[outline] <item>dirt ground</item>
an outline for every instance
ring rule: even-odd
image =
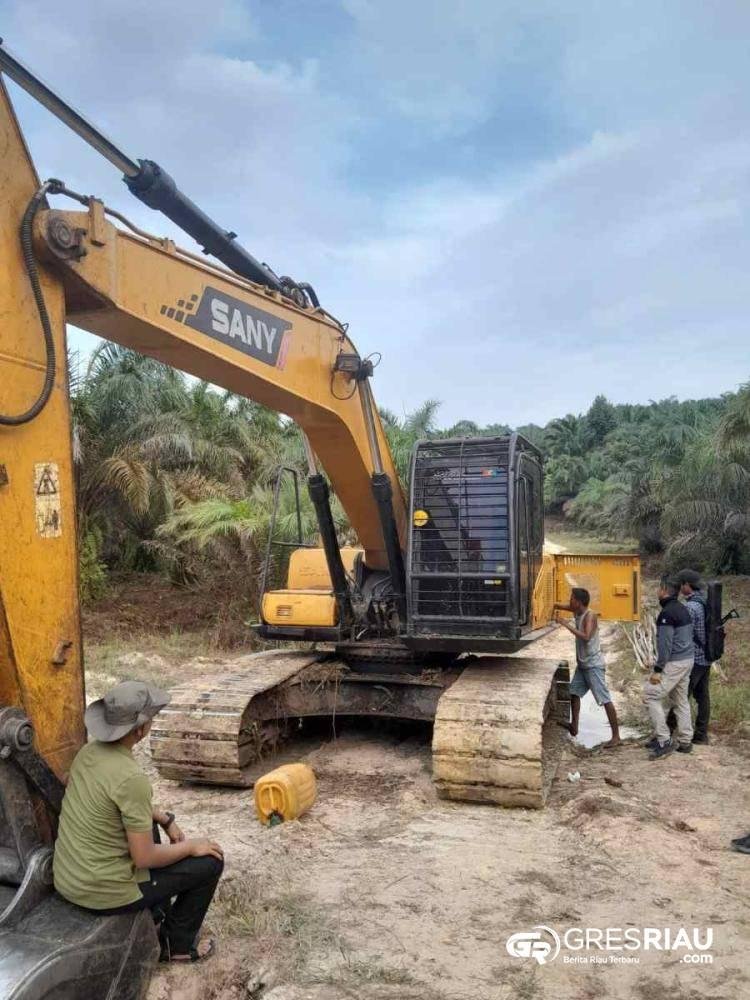
[[[431,783],[429,729],[360,727],[340,729],[336,739],[327,727],[306,736],[293,753],[313,766],[320,784],[317,804],[302,820],[267,830],[254,817],[251,792],[192,787],[158,779],[144,750],[143,759],[154,779],[156,799],[174,810],[188,835],[204,833],[220,841],[226,851],[226,872],[208,922],[219,938],[219,953],[205,966],[159,969],[149,989],[148,1000],[345,1000],[465,1000],[583,1000],[605,996],[614,1000],[739,1000],[750,995],[750,858],[727,850],[729,840],[750,829],[750,741],[735,736],[653,764],[635,740],[614,751],[586,750],[570,741],[566,746],[545,811],[509,810],[441,802]],[[509,935],[545,924],[561,935],[570,928],[663,928],[713,931],[712,964],[686,964],[683,950],[614,951],[562,949],[558,957],[541,965],[532,957],[512,957],[505,946]],[[534,656],[569,657],[572,639],[560,629],[533,647]],[[620,703],[640,685],[628,670],[613,680]],[[178,681],[206,671],[210,664],[203,659],[180,664]],[[107,676],[96,676],[92,692],[109,682]]]

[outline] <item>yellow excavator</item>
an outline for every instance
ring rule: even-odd
[[[158,163],[130,158],[44,84],[0,43],[0,69],[113,163],[136,198],[167,216],[205,249],[203,257],[143,230],[99,200],[37,177],[5,87],[0,78],[0,730],[0,998],[105,997],[117,1000],[142,996],[156,947],[148,915],[97,918],[68,905],[50,889],[50,850],[67,768],[85,738],[83,669],[78,599],[75,489],[65,335],[66,321],[290,416],[302,431],[309,469],[307,486],[317,517],[319,541],[293,547],[284,588],[271,588],[275,530],[270,528],[258,633],[270,648],[238,659],[235,671],[177,688],[152,730],[151,752],[161,775],[171,779],[242,787],[252,784],[259,758],[275,749],[295,721],[312,716],[373,716],[433,722],[433,774],[438,795],[456,800],[539,808],[550,782],[544,743],[552,722],[568,718],[567,669],[556,660],[509,656],[552,629],[553,607],[574,585],[587,587],[604,619],[639,620],[639,563],[635,556],[552,555],[544,550],[541,453],[520,435],[420,441],[412,455],[409,497],[404,496],[373,397],[371,361],[359,354],[345,326],[321,305],[314,290],[263,265],[191,201]],[[340,547],[331,510],[332,487],[360,544]]]

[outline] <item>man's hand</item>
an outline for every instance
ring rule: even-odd
[[[173,818],[169,823],[170,817],[166,810],[156,807],[153,811],[153,819],[164,831],[172,844],[182,842],[186,839],[184,834]]]
[[[654,684],[652,685],[660,684],[662,679],[660,673],[652,672],[649,677],[649,683]]]
[[[171,843],[178,843],[182,842],[186,839],[184,834],[174,819],[171,824],[165,828],[165,832]]]
[[[213,856],[219,860],[223,860],[223,849],[216,843],[207,838],[196,838],[188,842],[191,848],[190,853],[193,857]]]

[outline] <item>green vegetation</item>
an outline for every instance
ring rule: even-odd
[[[688,564],[711,573],[741,573],[750,571],[750,385],[719,399],[679,402],[673,399],[644,405],[614,405],[598,396],[586,414],[554,420],[536,436],[546,456],[545,482],[548,510],[560,513],[580,527],[607,538],[635,538],[644,554],[663,554],[664,566],[672,568]]]
[[[220,883],[214,910],[215,919],[219,920],[221,930],[242,939],[246,957],[265,964],[272,957],[275,975],[289,981],[307,980],[312,961],[330,953],[344,954],[342,940],[322,908],[306,895],[290,891],[263,889],[263,875],[252,879],[241,876],[232,880],[226,879]]]
[[[711,685],[712,725],[724,730],[735,731],[741,722],[750,723],[750,579],[735,576],[723,579],[724,589],[723,602],[726,609],[736,607],[742,617],[727,624],[727,638],[725,654],[720,662],[718,670],[714,668]]]
[[[179,372],[125,349],[106,343],[94,353],[84,375],[73,380],[74,453],[77,472],[82,599],[89,602],[101,596],[108,571],[161,571],[177,582],[191,582],[209,570],[235,562],[251,570],[249,591],[256,582],[273,506],[273,488],[278,464],[304,468],[302,443],[295,426],[266,408],[231,393],[217,391],[204,382],[190,382]],[[296,540],[296,511],[291,477],[282,483],[277,535],[281,540]],[[304,537],[315,536],[314,511],[304,488],[300,490]],[[338,506],[333,509],[340,528],[345,529],[344,514]]]
[[[543,427],[531,424],[517,429],[543,452],[545,460],[545,495],[548,514],[555,516],[557,529],[563,518],[581,539],[589,538],[584,550],[597,550],[592,537],[626,548],[636,546],[645,554],[659,555],[668,570],[688,564],[709,573],[750,573],[750,382],[738,392],[713,399],[679,402],[672,398],[646,405],[628,404],[615,405],[598,395],[585,414],[560,417]],[[437,404],[431,400],[402,421],[385,413],[386,430],[395,443],[394,454],[403,479],[408,473],[408,454],[416,438],[500,434],[510,429],[502,424],[481,427],[465,421],[443,431],[436,428]]]
[[[279,463],[299,469],[303,483],[305,464],[301,438],[293,424],[256,403],[185,378],[181,373],[123,348],[105,343],[93,354],[86,373],[72,384],[81,545],[82,595],[87,601],[99,598],[110,570],[160,571],[178,582],[189,582],[219,566],[242,565],[251,592],[256,585],[273,507],[273,484]],[[548,512],[581,533],[662,555],[668,568],[687,563],[710,572],[740,573],[750,571],[750,383],[737,393],[698,401],[614,405],[599,395],[584,415],[566,415],[543,426],[518,427],[545,455],[545,488]],[[436,425],[439,404],[431,399],[402,418],[384,410],[383,421],[403,483],[407,482],[412,445],[420,438],[502,434],[510,430],[504,423],[481,427],[467,420],[441,430]],[[296,509],[291,477],[282,481],[277,537],[285,542],[297,539]],[[304,486],[300,491],[303,537],[316,537],[314,514]],[[334,513],[343,539],[347,536],[346,516],[337,504]]]
[[[139,672],[163,675],[165,662],[177,664],[217,647],[249,646],[248,622],[255,617],[261,567],[271,517],[276,469],[281,464],[300,470],[302,537],[314,541],[317,527],[305,486],[305,458],[297,427],[264,407],[196,381],[135,353],[105,343],[93,356],[84,376],[73,381],[74,444],[79,498],[81,593],[87,609],[88,668],[103,685],[133,669],[129,661],[120,662],[122,639],[135,637],[147,661],[138,661]],[[544,452],[549,540],[568,550],[588,552],[639,549],[650,556],[648,572],[689,564],[710,574],[750,573],[750,386],[721,398],[679,403],[672,399],[646,405],[614,405],[597,396],[587,413],[518,429]],[[739,606],[744,620],[732,623],[726,654],[713,686],[715,723],[729,731],[750,717],[750,623],[744,617],[750,604],[750,581],[733,574],[726,579],[726,607]],[[510,430],[505,424],[480,427],[466,420],[444,430],[437,427],[439,404],[432,399],[402,418],[385,411],[382,416],[401,479],[406,486],[413,444],[421,438],[504,434]],[[297,539],[296,504],[290,476],[281,485],[276,537],[286,542]],[[345,515],[337,503],[334,510],[341,541],[350,541]],[[276,570],[282,574],[289,549],[278,549]]]

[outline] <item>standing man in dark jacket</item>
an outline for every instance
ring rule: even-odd
[[[647,745],[652,760],[658,759],[671,753],[675,748],[667,722],[667,710],[673,708],[676,721],[677,750],[685,754],[692,750],[693,729],[688,698],[689,679],[693,664],[693,629],[690,614],[678,599],[679,586],[675,580],[663,578],[658,594],[661,607],[657,620],[657,658],[651,675],[644,686],[644,698],[648,708],[654,731],[653,737]]]
[[[685,605],[692,619],[694,646],[694,665],[690,675],[689,695],[693,697],[697,706],[693,744],[705,744],[709,743],[708,730],[710,714],[710,697],[709,686],[711,665],[706,658],[706,600],[701,592],[704,586],[698,572],[686,568],[677,575],[677,581],[680,585],[680,592],[685,600]]]

